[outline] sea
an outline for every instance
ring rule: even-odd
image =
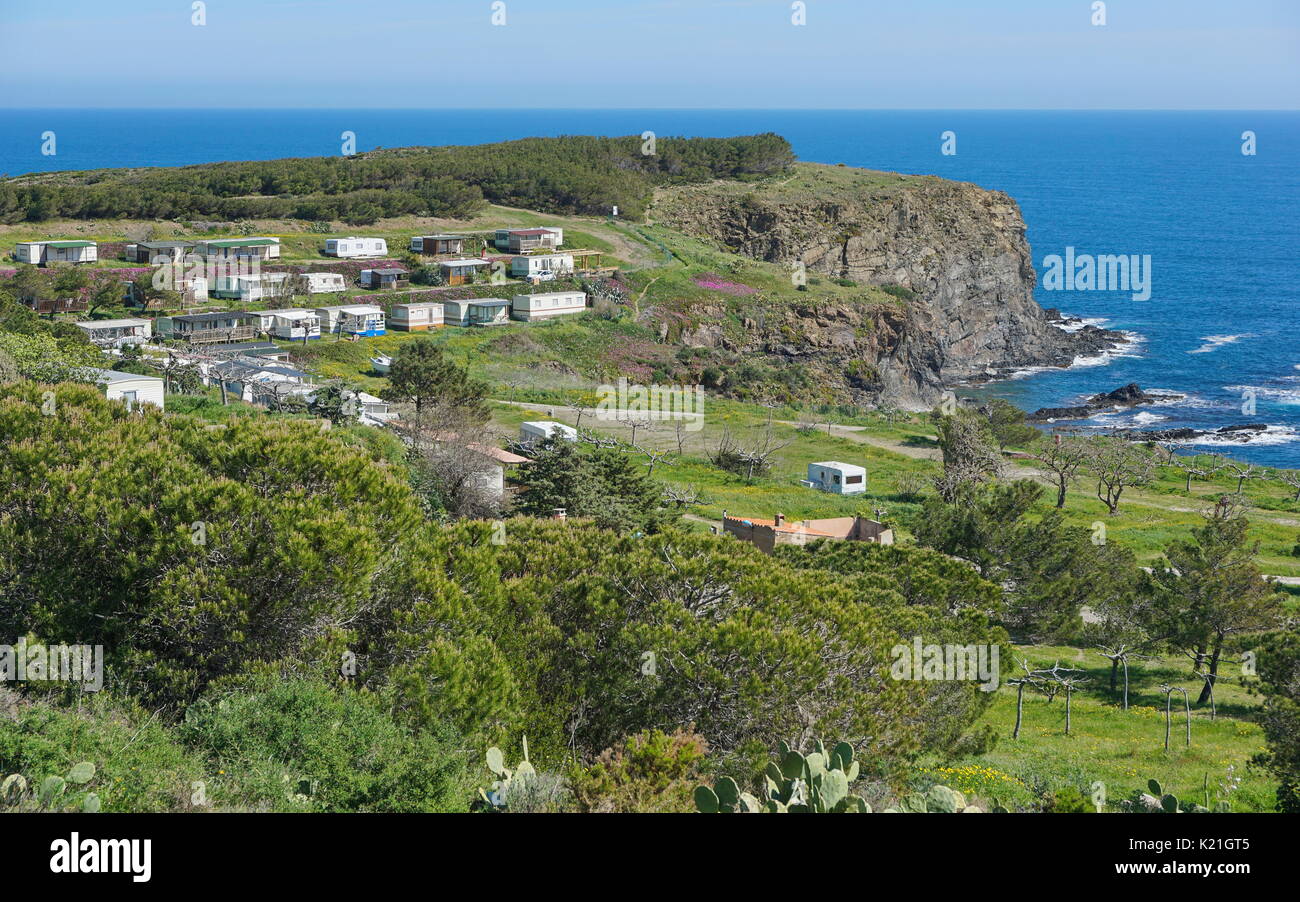
[[[1110,353],[1077,360],[1069,369],[1031,370],[962,393],[1004,397],[1027,410],[1071,404],[1131,382],[1159,396],[1159,404],[1104,412],[1070,426],[1099,431],[1121,428],[1210,430],[1251,423],[1269,426],[1245,444],[1220,437],[1185,446],[1187,451],[1217,451],[1271,466],[1300,466],[1300,112],[687,110],[0,110],[0,173],[171,165],[340,153],[349,131],[358,150],[415,145],[464,144],[564,134],[725,136],[774,131],[786,137],[802,160],[946,177],[1005,192],[1021,206],[1038,276],[1037,301],[1083,321],[1125,332],[1126,342]],[[1061,261],[1122,255],[1150,280],[1146,291],[1044,276],[1061,273]]]

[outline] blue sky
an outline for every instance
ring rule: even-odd
[[[0,105],[12,107],[765,108],[1018,109],[1297,109],[1300,84],[1300,0],[1108,0],[1106,26],[1092,26],[1092,0],[806,0],[806,26],[793,26],[789,0],[505,0],[506,26],[491,25],[493,0],[206,0],[206,26],[191,26],[191,0],[0,0],[4,21],[0,38]]]

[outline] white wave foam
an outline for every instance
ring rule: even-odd
[[[1063,331],[1071,333],[1079,331],[1087,326],[1095,326],[1100,328],[1110,321],[1106,318],[1095,317],[1097,318],[1080,318],[1067,323],[1052,323],[1053,326]]]
[[[1183,442],[1177,442],[1176,444],[1222,447],[1228,447],[1246,445],[1279,445],[1292,443],[1300,439],[1300,435],[1292,427],[1268,425],[1262,433],[1246,433],[1244,438],[1234,438],[1223,436],[1206,436]]]
[[[1300,404],[1300,389],[1286,389],[1262,386],[1237,385],[1239,386],[1225,386],[1223,390],[1243,395],[1247,392],[1254,392],[1256,399],[1265,399],[1280,402],[1278,403],[1293,405]]]
[[[1202,336],[1201,340],[1206,343],[1195,349],[1186,352],[1192,354],[1210,353],[1222,346],[1235,343],[1244,338],[1254,337],[1252,334],[1238,334],[1236,335],[1220,335]]]

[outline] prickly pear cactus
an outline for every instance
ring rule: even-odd
[[[778,760],[767,765],[763,777],[763,799],[742,791],[731,777],[722,777],[712,787],[700,786],[695,791],[695,800],[698,811],[705,813],[870,813],[871,808],[862,797],[850,793],[850,785],[859,776],[860,766],[854,759],[854,747],[843,741],[829,751],[817,740],[814,750],[805,755],[793,750],[784,741],[780,744]]]
[[[507,797],[511,788],[520,786],[537,773],[528,758],[528,747],[526,735],[522,739],[523,758],[513,769],[505,766],[503,752],[495,746],[489,748],[486,753],[486,763],[489,771],[498,777],[487,790],[480,788],[479,793],[482,799],[494,808],[503,808]]]

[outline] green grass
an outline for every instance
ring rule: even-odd
[[[1043,792],[1074,786],[1090,798],[1092,782],[1102,781],[1112,806],[1155,779],[1181,799],[1202,803],[1202,783],[1208,774],[1213,802],[1217,785],[1226,779],[1231,765],[1241,787],[1229,797],[1235,811],[1272,811],[1275,806],[1276,780],[1248,766],[1250,758],[1265,747],[1261,729],[1250,721],[1257,703],[1242,687],[1239,679],[1219,683],[1217,719],[1210,721],[1208,708],[1194,705],[1199,681],[1189,677],[1187,663],[1175,657],[1134,663],[1130,670],[1130,709],[1126,711],[1108,691],[1109,662],[1095,652],[1075,648],[1030,646],[1016,649],[1034,667],[1050,667],[1056,662],[1083,669],[1091,681],[1073,696],[1070,736],[1064,735],[1064,697],[1061,693],[1049,703],[1043,695],[1026,690],[1021,737],[1013,741],[1016,688],[1003,684],[982,721],[995,727],[999,741],[987,754],[948,761],[933,757],[922,763],[929,777],[964,791],[972,791],[986,799],[996,794],[1009,807],[1033,805]],[[1192,745],[1185,746],[1185,716],[1181,694],[1175,692],[1169,752],[1164,752],[1165,706],[1162,682],[1182,686],[1192,690]]]

